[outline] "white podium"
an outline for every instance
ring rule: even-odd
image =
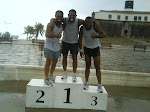
[[[97,86],[89,86],[89,89],[87,90],[83,90],[83,108],[86,109],[102,110],[106,110],[107,108],[107,99],[108,95],[104,87],[102,87],[103,91],[103,93],[98,93],[97,90]]]
[[[79,77],[77,77],[77,82],[72,82],[72,77],[68,77],[67,80],[62,81],[61,78],[61,76],[56,76],[55,85],[55,98],[54,107],[57,108],[66,108],[81,109],[82,107],[82,99],[83,87],[83,83],[81,78]]]
[[[31,107],[44,108],[48,108],[53,107],[54,103],[54,87],[51,87],[44,84],[44,79],[32,79],[27,85],[26,94],[27,92],[26,97],[26,107]]]
[[[103,88],[103,93],[98,93],[97,90],[97,86],[89,86],[89,89],[87,90],[83,90],[83,82],[81,78],[79,77],[77,77],[77,82],[72,82],[72,77],[69,77],[65,80],[61,80],[61,76],[56,76],[55,83],[53,87],[45,85],[44,83],[44,79],[33,79],[27,84],[26,99],[26,107],[29,107],[34,108],[32,107],[39,108],[59,108],[78,109],[85,109],[102,110],[106,110],[107,108],[107,100],[108,94],[104,87]]]

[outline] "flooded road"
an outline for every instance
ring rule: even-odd
[[[131,87],[113,86],[106,86],[104,85],[109,95],[108,98],[107,112],[148,112],[150,109],[150,88],[137,88]],[[50,112],[48,111],[55,112],[60,112],[58,111],[65,112],[100,112],[102,111],[86,110],[77,110],[59,109],[29,109],[25,108],[26,86],[28,82],[29,81],[0,81],[0,112],[32,112]]]

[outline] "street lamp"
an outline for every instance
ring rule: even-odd
[[[7,24],[11,24],[12,23],[8,23],[4,21],[4,22],[6,25],[6,38],[7,36]]]

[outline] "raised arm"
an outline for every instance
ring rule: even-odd
[[[51,19],[50,23],[48,23],[46,30],[45,37],[50,38],[56,38],[54,37],[58,38],[61,38],[61,33],[56,34],[52,34],[52,33],[54,26],[54,20]]]
[[[82,25],[83,25],[84,21],[85,20],[79,19],[79,26]]]
[[[98,22],[96,20],[94,28],[95,30],[99,35],[93,34],[91,35],[93,39],[94,38],[103,38],[107,36],[107,35],[101,28]]]

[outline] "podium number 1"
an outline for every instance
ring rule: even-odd
[[[66,102],[63,103],[71,103],[70,100],[70,88],[66,88],[68,89],[63,89],[68,91],[67,92]]]

